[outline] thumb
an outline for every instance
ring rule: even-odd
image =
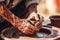
[[[0,14],[1,16],[4,12],[2,4],[0,7]]]

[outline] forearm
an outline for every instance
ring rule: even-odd
[[[21,19],[16,16],[11,12],[9,11],[11,10],[7,9],[7,7],[5,5],[1,4],[0,7],[0,15],[5,19],[10,22],[10,23],[21,31],[26,34],[32,34],[38,31],[39,31],[39,30],[38,26],[41,27],[39,25],[40,25],[40,21],[39,24],[38,23],[36,22],[38,24],[37,27],[36,24],[32,25],[33,24],[29,21],[31,20]]]
[[[2,13],[1,16],[8,21],[14,26],[16,26],[17,22],[21,21],[19,20],[21,19],[16,16],[11,12],[9,11],[11,10],[9,10],[3,5],[2,4],[4,11],[3,15]]]

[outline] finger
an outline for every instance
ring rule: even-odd
[[[41,16],[39,21],[36,22],[36,26],[40,25],[42,22],[43,24],[44,18]]]
[[[31,24],[30,25],[34,26],[34,22],[31,21],[31,20],[27,21]]]
[[[42,24],[42,23],[38,26],[37,26],[39,30],[43,25]]]
[[[39,20],[38,14],[34,12],[31,14],[30,15],[27,19],[32,19]]]
[[[4,13],[3,6],[0,6],[0,12],[1,14]]]
[[[27,26],[24,30],[26,33],[31,34],[32,34],[34,30],[32,28],[28,27]]]
[[[40,23],[38,21],[35,25],[35,26],[38,30],[39,28]]]
[[[34,13],[31,13],[29,17],[27,18],[28,20],[33,19],[35,19]]]
[[[38,14],[36,13],[35,14],[35,18],[37,22],[40,18]]]
[[[38,20],[38,22],[36,22],[35,26],[39,26],[41,24]]]
[[[37,31],[39,31],[41,29],[42,25],[42,23],[38,23],[40,24],[35,26]]]
[[[35,26],[39,28],[40,24],[41,26],[43,22],[42,20],[44,19],[40,19],[40,20],[36,22]]]
[[[28,34],[33,34],[31,32],[27,31],[24,30],[23,33]]]
[[[38,15],[37,13],[39,20],[44,21],[44,17],[39,14]]]
[[[40,15],[38,16],[40,16],[40,20],[39,21],[43,22],[44,21],[44,17]]]

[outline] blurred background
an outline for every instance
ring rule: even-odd
[[[43,16],[45,20],[44,19],[44,24],[46,24],[51,23],[49,21],[49,17],[53,15],[60,15],[60,0],[40,0],[40,2],[38,6],[38,13]],[[48,21],[47,22],[47,20],[48,20]]]

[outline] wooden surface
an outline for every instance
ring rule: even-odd
[[[60,37],[60,28],[55,27],[51,26],[54,27],[51,29],[56,30],[57,30],[59,35],[57,37],[51,38],[35,38],[23,36],[21,36],[18,38],[3,38],[6,40],[54,40]]]

